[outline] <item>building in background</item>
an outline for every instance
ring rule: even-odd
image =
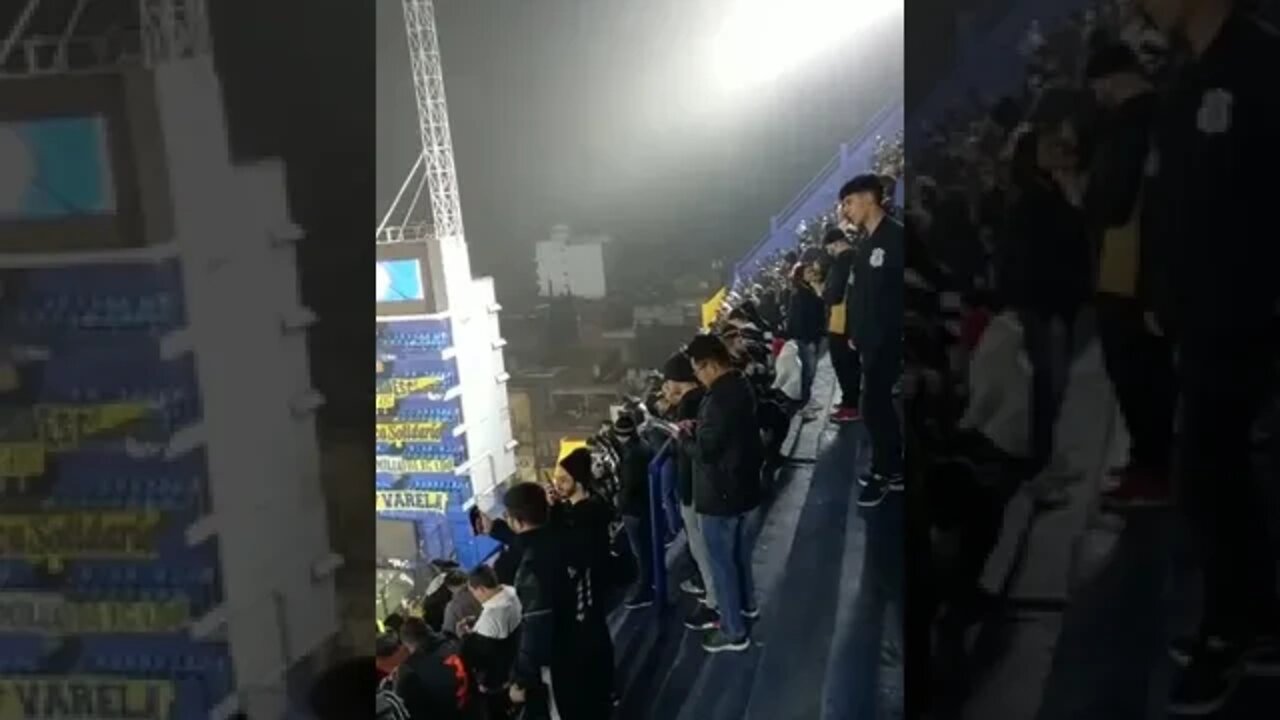
[[[535,254],[539,292],[544,297],[572,296],[592,300],[603,300],[608,292],[607,278],[613,261],[613,239],[606,235],[591,235],[575,236],[567,225],[558,225],[552,229],[549,239],[537,243]]]

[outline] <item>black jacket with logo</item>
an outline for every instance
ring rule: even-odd
[[[873,353],[890,342],[901,343],[905,284],[905,240],[902,223],[887,215],[860,246],[852,263],[852,279],[847,290],[847,297],[850,334],[860,352]]]
[[[693,498],[695,510],[702,514],[717,516],[733,516],[743,514],[758,507],[761,501],[763,452],[757,415],[756,396],[749,381],[739,373],[731,371],[718,379],[708,389],[700,405],[692,448],[697,468],[694,474]]]
[[[1280,163],[1280,101],[1271,69],[1280,66],[1280,31],[1260,20],[1238,10],[1224,25],[1204,53],[1181,69],[1156,118],[1154,176],[1149,182],[1143,217],[1142,290],[1160,312],[1162,324],[1175,330],[1231,334],[1263,328],[1273,319],[1278,286],[1274,276],[1280,257],[1280,243],[1276,243],[1274,183],[1270,181]]]

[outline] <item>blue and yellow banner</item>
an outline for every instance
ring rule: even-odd
[[[383,474],[403,475],[408,474],[443,474],[452,473],[456,466],[452,459],[432,458],[409,458],[387,455],[380,455],[375,458],[376,473]]]
[[[436,375],[426,375],[428,376],[392,378],[386,381],[379,390],[380,394],[388,393],[397,398],[415,394],[428,392],[440,389],[443,384],[443,377]]]
[[[375,440],[380,443],[439,443],[443,438],[445,424],[436,420],[426,422],[390,422],[377,424],[375,430]]]
[[[449,497],[448,493],[428,491],[379,491],[376,496],[375,507],[376,512],[385,513],[398,513],[425,512],[444,513],[448,508]]]
[[[190,603],[184,599],[156,602],[74,601],[53,593],[15,593],[0,593],[0,635],[10,633],[34,633],[55,636],[85,634],[164,634],[182,631],[191,620]]]
[[[160,528],[161,514],[153,511],[101,511],[97,512],[65,512],[19,515],[0,515],[0,559],[55,560],[80,558],[93,559],[150,559],[156,556],[157,535]]]
[[[55,452],[73,450],[77,448],[83,440],[123,426],[147,416],[149,409],[144,405],[133,403],[110,403],[106,404],[80,405],[47,404],[35,406],[35,418],[40,438],[47,450]]]
[[[46,459],[45,445],[37,442],[26,442],[24,443],[0,443],[0,479],[38,477],[44,474]]]
[[[176,715],[173,706],[176,693],[174,682],[158,680],[133,680],[120,678],[87,676],[75,677],[10,676],[0,678],[0,720],[169,720]]]

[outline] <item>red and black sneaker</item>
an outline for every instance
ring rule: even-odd
[[[861,421],[862,417],[858,408],[854,407],[839,407],[831,414],[831,421],[838,423],[849,423]]]
[[[1129,467],[1110,475],[1108,486],[1104,485],[1101,495],[1103,508],[1113,511],[1118,511],[1165,507],[1171,504],[1171,490],[1167,474],[1140,467]]]

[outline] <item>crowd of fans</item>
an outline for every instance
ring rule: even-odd
[[[863,407],[875,450],[873,467],[863,479],[862,505],[873,506],[903,487],[899,418],[892,399],[900,368],[901,305],[903,226],[889,214],[892,183],[880,174],[864,174],[845,183],[835,215],[801,240],[799,247],[765,262],[749,286],[732,296],[712,326],[667,360],[649,397],[630,400],[588,445],[561,459],[550,484],[519,483],[504,493],[502,519],[473,512],[474,529],[497,540],[503,548],[493,563],[467,573],[444,562],[422,605],[385,619],[378,641],[378,711],[383,718],[551,718],[598,720],[609,717],[618,695],[614,679],[614,650],[605,617],[618,606],[632,612],[658,603],[656,574],[667,567],[655,554],[685,535],[694,571],[674,584],[697,601],[684,626],[703,635],[702,647],[707,653],[746,652],[760,607],[751,572],[751,544],[745,537],[748,521],[771,494],[794,418],[803,423],[817,419],[825,406],[812,393],[819,360],[828,352],[844,393],[830,419],[841,424],[860,419]],[[651,467],[664,469],[657,482],[651,479]]]
[[[1203,617],[1198,633],[1169,647],[1179,671],[1169,702],[1170,713],[1203,716],[1223,706],[1243,676],[1277,669],[1275,565],[1249,440],[1268,392],[1274,362],[1275,244],[1266,240],[1265,195],[1258,180],[1274,167],[1276,92],[1250,74],[1275,66],[1280,34],[1250,13],[1252,3],[1223,0],[1103,0],[1057,28],[1031,27],[1022,49],[1028,66],[1025,86],[995,102],[970,101],[926,129],[927,150],[910,156],[907,351],[908,450],[925,500],[934,565],[913,587],[931,587],[929,615],[938,621],[914,641],[933,660],[935,696],[958,703],[964,695],[965,631],[993,605],[977,581],[999,536],[1005,503],[1025,486],[1043,511],[1061,507],[1084,472],[1064,463],[1054,435],[1071,367],[1089,341],[1096,339],[1130,440],[1128,462],[1107,472],[1099,491],[1103,509],[1120,519],[1153,507],[1182,506],[1203,544]]]

